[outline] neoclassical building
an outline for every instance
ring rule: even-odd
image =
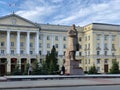
[[[49,54],[51,50],[53,45],[55,46],[58,54],[59,60],[59,64],[62,65],[64,60],[64,57],[67,45],[67,32],[71,27],[72,26],[57,25],[45,24],[35,23],[28,20],[15,14],[9,14],[11,15],[4,16],[0,18],[0,75],[4,75],[6,74],[14,71],[16,65],[19,65],[21,69],[24,73],[26,64],[28,63],[32,65],[36,59],[40,64],[48,52]],[[76,53],[77,59],[81,61],[80,62],[79,66],[83,68],[84,71],[88,71],[91,66],[94,65],[96,66],[99,73],[107,73],[111,67],[112,63],[112,61],[116,59],[119,63],[120,61],[120,25],[105,24],[99,23],[93,23],[82,27],[78,26],[76,27],[78,31],[78,36],[79,40],[80,48],[79,52]]]

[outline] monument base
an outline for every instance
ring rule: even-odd
[[[65,74],[68,75],[83,75],[84,73],[82,68],[80,67],[79,66],[79,60],[66,60],[65,65]]]

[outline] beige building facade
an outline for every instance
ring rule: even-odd
[[[24,73],[27,62],[28,63],[32,65],[36,60],[40,63],[45,59],[45,55],[51,51],[53,45],[55,45],[58,54],[59,62],[60,65],[63,65],[65,52],[66,51],[67,43],[67,31],[72,27],[70,26],[58,25],[44,24],[34,23],[30,21],[15,14],[11,14],[0,18],[0,74],[3,75],[13,72],[16,65],[19,65],[20,68]],[[78,26],[76,28],[78,31],[78,38],[80,46],[80,50],[76,53],[77,59],[81,61],[80,62],[79,66],[83,68],[84,71],[88,71],[91,66],[94,65],[96,66],[99,73],[107,73],[111,67],[112,63],[112,61],[116,59],[119,63],[120,55],[120,26],[118,25],[104,24],[97,23],[93,23],[82,27]]]

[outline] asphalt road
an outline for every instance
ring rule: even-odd
[[[74,87],[61,87],[47,88],[35,88],[21,89],[9,89],[10,90],[120,90],[120,85],[114,85],[112,86],[88,86]],[[4,90],[8,90],[8,89],[4,89]]]

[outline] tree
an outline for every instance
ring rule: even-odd
[[[53,46],[51,52],[51,53],[46,55],[46,59],[44,65],[46,66],[44,66],[47,71],[47,74],[58,74],[59,69],[58,60],[57,56],[58,58],[57,53],[55,47],[56,46]],[[43,69],[44,69],[44,68],[43,67]]]
[[[119,74],[120,73],[119,70],[119,63],[115,60],[117,59],[115,59],[112,64],[112,66],[110,70],[110,73],[113,74]]]
[[[93,66],[91,66],[88,72],[90,74],[97,74],[97,70],[94,64]]]
[[[22,74],[20,68],[19,70],[19,65],[16,65],[14,71],[13,70],[12,75],[21,75]]]

